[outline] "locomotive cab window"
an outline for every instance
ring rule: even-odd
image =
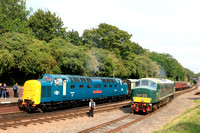
[[[148,80],[142,80],[141,85],[142,86],[148,86],[149,83]]]
[[[135,87],[139,87],[140,86],[140,82],[138,81],[139,82],[135,82]]]
[[[43,79],[47,81],[51,81],[51,77],[48,76],[44,76]]]
[[[62,79],[58,78],[55,78],[54,80],[54,84],[60,86],[62,86]]]
[[[108,87],[106,86],[108,85],[104,85],[104,88]]]
[[[156,88],[156,83],[151,81],[150,82],[150,87],[155,88]]]
[[[83,85],[80,85],[79,88],[83,88]]]

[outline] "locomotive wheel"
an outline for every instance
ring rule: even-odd
[[[146,109],[147,114],[151,113],[152,111],[152,106],[147,108]]]
[[[24,110],[24,109],[22,105],[23,100],[21,99],[19,99],[18,102],[18,107],[20,111]]]
[[[32,107],[28,105],[27,107],[26,105],[26,110],[29,114],[30,113],[33,111]]]
[[[133,109],[132,108],[132,113],[135,114],[135,110]]]
[[[157,105],[153,105],[153,109],[152,110],[154,111],[158,108]]]

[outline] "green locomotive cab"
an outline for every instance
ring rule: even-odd
[[[165,104],[172,99],[175,92],[174,82],[166,79],[148,78],[144,78],[142,79],[141,79],[136,82],[135,83],[135,88],[133,88],[132,93],[132,104],[131,109],[132,107],[133,112],[138,112],[141,110],[144,112],[150,112]]]

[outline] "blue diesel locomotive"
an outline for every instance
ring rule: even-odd
[[[19,108],[23,110],[29,111],[40,110],[45,110],[54,107],[63,107],[67,106],[72,103],[80,101],[86,101],[92,98],[97,99],[102,99],[107,98],[105,99],[120,98],[125,98],[127,94],[127,84],[122,81],[122,80],[117,78],[103,77],[92,77],[84,76],[66,75],[44,74],[41,79],[35,80],[30,80],[26,81],[24,85],[24,89],[22,99],[18,101],[19,103]]]

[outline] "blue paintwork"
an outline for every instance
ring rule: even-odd
[[[45,102],[58,101],[78,100],[82,100],[86,99],[95,98],[109,97],[114,96],[127,95],[127,84],[122,81],[122,80],[118,78],[102,77],[93,77],[70,75],[62,75],[48,74],[44,74],[42,78],[42,79],[37,80],[41,82],[42,87],[47,86],[51,88],[51,96],[49,97],[42,97],[42,94],[41,95],[41,103]],[[90,82],[75,82],[71,81],[74,80],[71,78],[87,78],[91,79],[92,83]],[[104,82],[100,79],[110,79],[116,81],[115,83],[102,83]],[[66,80],[66,95],[63,95],[63,80]],[[62,85],[55,85],[55,78],[59,78],[62,83]],[[49,81],[45,80],[44,76],[48,77],[47,76],[51,78],[51,80]],[[102,91],[102,93],[93,93],[93,91]],[[75,85],[75,89],[70,87],[74,85]],[[91,88],[87,88],[88,85],[91,85]],[[80,85],[83,85],[83,88],[80,88]],[[105,87],[104,89],[104,85],[107,85],[106,89]],[[41,93],[45,93],[42,91],[41,91]],[[95,88],[95,86],[97,87],[99,88]],[[112,87],[109,86],[112,85]],[[116,85],[117,87],[114,86]]]

